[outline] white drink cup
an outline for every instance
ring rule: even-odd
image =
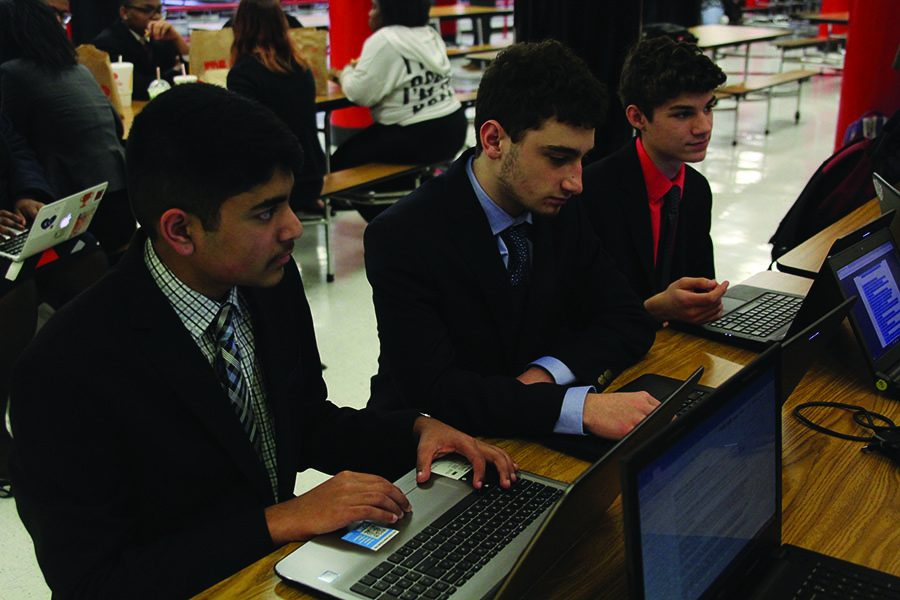
[[[112,71],[117,88],[120,100],[124,106],[130,106],[132,102],[133,79],[134,63],[120,61],[111,63]]]
[[[184,75],[178,75],[173,78],[175,85],[179,85],[198,82],[198,77],[195,75],[186,74]]]

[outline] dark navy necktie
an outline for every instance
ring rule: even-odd
[[[510,284],[514,287],[518,287],[527,283],[530,269],[530,251],[528,237],[530,225],[526,221],[510,227],[499,233],[508,250],[508,262],[507,267]]]

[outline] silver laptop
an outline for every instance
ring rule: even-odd
[[[620,457],[668,425],[703,371],[702,367],[643,421],[596,462],[571,485],[522,471],[518,482],[508,491],[486,482],[485,490],[474,491],[468,481],[468,465],[436,467],[428,484],[416,485],[414,470],[395,482],[411,502],[413,511],[395,525],[362,524],[315,538],[277,563],[275,570],[280,577],[338,598],[352,600],[363,598],[515,598],[526,591],[604,514],[620,492],[618,470]],[[387,535],[393,536],[386,542],[369,543],[374,538],[383,539]],[[366,546],[356,544],[361,538]]]
[[[19,262],[80,234],[87,230],[106,191],[107,181],[43,206],[37,214],[30,228],[15,234],[0,241],[0,256],[15,262]]]

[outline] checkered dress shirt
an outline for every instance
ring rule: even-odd
[[[222,304],[190,288],[182,282],[162,263],[148,238],[144,250],[144,261],[154,281],[160,289],[212,368],[217,350],[215,332],[215,320]],[[248,309],[242,297],[234,286],[225,300],[237,308],[234,315],[237,343],[241,357],[241,372],[250,392],[251,406],[255,416],[260,440],[260,457],[268,473],[274,496],[278,502],[278,492],[276,448],[271,415],[266,400],[261,369],[256,355],[253,328]],[[223,393],[223,402],[228,400]]]

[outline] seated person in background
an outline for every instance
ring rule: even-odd
[[[156,69],[159,68],[163,77],[171,83],[174,76],[180,73],[182,57],[190,52],[185,41],[173,25],[162,19],[162,7],[161,0],[121,0],[119,11],[119,19],[102,31],[91,43],[99,49],[108,53],[111,61],[116,62],[120,55],[125,62],[134,63],[133,84],[133,98],[139,100],[148,100],[148,87],[156,77]]]
[[[373,0],[369,16],[369,25],[373,32],[365,41],[359,58],[351,62],[336,76],[346,96],[355,103],[370,108],[375,123],[342,143],[332,156],[331,170],[344,169],[372,162],[426,165],[453,159],[463,146],[468,124],[462,107],[450,83],[451,67],[441,35],[428,24],[431,0]],[[384,207],[359,206],[360,214],[368,221],[382,211]]]
[[[26,139],[42,167],[55,198],[65,197],[104,181],[108,182],[107,192],[89,229],[109,256],[113,261],[124,249],[135,230],[135,222],[128,204],[126,191],[124,150],[120,141],[123,124],[87,67],[78,64],[75,50],[51,9],[40,0],[0,0],[0,113],[8,117],[18,133]]]
[[[289,36],[286,21],[278,0],[241,0],[235,18],[232,64],[227,81],[228,89],[255,100],[268,107],[284,121],[298,139],[305,155],[303,168],[295,180],[290,203],[292,210],[317,210],[325,169],[325,158],[318,137],[315,100],[316,94],[315,83],[312,72]]]
[[[674,320],[691,323],[703,323],[719,316],[728,282],[716,282],[711,235],[711,190],[705,177],[687,164],[703,161],[713,126],[714,90],[726,80],[724,72],[694,45],[660,37],[640,42],[627,56],[620,79],[619,94],[629,122],[637,131],[637,137],[615,153],[585,168],[582,202],[603,246],[644,302],[645,308],[660,322]]]
[[[509,455],[415,411],[387,413],[340,408],[328,402],[309,308],[291,251],[303,228],[287,203],[302,154],[295,137],[271,111],[224,89],[201,84],[177,87],[157,98],[135,119],[128,146],[128,174],[133,208],[142,226],[128,252],[107,276],[56,314],[38,334],[15,368],[11,401],[13,445],[10,466],[20,517],[32,536],[40,565],[53,594],[62,597],[189,597],[289,542],[308,539],[361,520],[395,523],[409,508],[408,500],[390,481],[362,472],[398,475],[416,465],[420,483],[429,478],[432,459],[455,450],[474,463],[474,486],[480,487],[487,459],[496,466],[503,488],[516,478]],[[309,467],[339,474],[300,497],[293,496],[296,473]]]
[[[591,386],[605,387],[616,373],[643,357],[654,341],[655,324],[599,245],[580,204],[567,201],[581,191],[581,159],[593,145],[595,124],[603,120],[607,94],[582,61],[557,41],[516,45],[504,50],[486,70],[478,92],[475,121],[477,148],[465,152],[444,174],[428,182],[375,219],[365,231],[365,260],[376,312],[381,349],[378,373],[372,378],[370,407],[416,408],[467,431],[496,435],[532,435],[552,433],[590,433],[614,439],[624,435],[659,403],[646,393],[599,394]]]
[[[37,323],[37,307],[44,300],[56,309],[87,287],[102,275],[107,265],[105,257],[95,242],[82,237],[84,248],[77,253],[51,262],[34,271],[33,277],[21,272],[13,282],[5,277],[11,261],[0,257],[0,357],[0,480],[8,480],[7,459],[10,440],[3,416],[6,412],[10,375],[14,363],[34,334]],[[34,154],[22,137],[18,135],[7,118],[0,114],[0,240],[32,225],[35,216],[45,202],[53,200],[53,193]]]

